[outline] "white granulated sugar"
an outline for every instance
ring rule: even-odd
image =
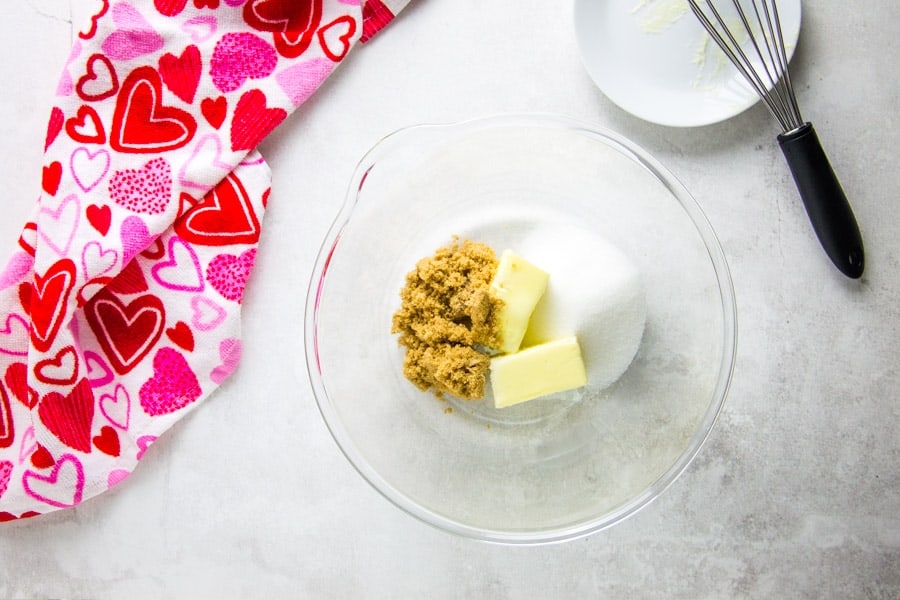
[[[576,334],[581,347],[590,386],[595,389],[603,389],[618,380],[630,365],[640,345],[647,314],[645,295],[639,272],[632,262],[617,248],[601,238],[570,225],[547,224],[537,228],[522,240],[516,252],[550,274],[548,289],[533,313],[523,345],[531,345]]]

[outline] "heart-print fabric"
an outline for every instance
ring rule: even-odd
[[[175,422],[194,409],[237,368],[240,357],[240,305],[254,265],[272,173],[254,148],[320,85],[364,34],[367,38],[393,18],[406,1],[356,0],[104,0],[84,28],[65,66],[42,143],[45,151],[40,201],[19,239],[18,248],[0,274],[0,521],[14,520],[73,506],[123,481],[155,440]]]

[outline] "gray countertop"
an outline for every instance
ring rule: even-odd
[[[312,598],[824,598],[900,598],[900,229],[896,215],[900,173],[899,3],[889,0],[861,3],[805,2],[801,37],[792,68],[803,114],[814,122],[853,205],[864,236],[869,264],[861,282],[847,281],[830,265],[815,239],[774,137],[777,129],[762,105],[717,125],[688,129],[661,127],[632,117],[608,101],[585,73],[577,51],[570,0],[416,0],[388,31],[354,53],[331,79],[260,148],[274,169],[275,183],[253,283],[244,304],[244,359],[239,371],[202,408],[175,426],[124,484],[74,509],[0,526],[0,597],[183,598],[307,597]],[[732,387],[721,418],[694,463],[657,501],[619,525],[583,540],[543,547],[504,547],[460,539],[423,525],[384,500],[359,477],[333,442],[317,410],[306,375],[302,337],[302,301],[319,245],[338,209],[356,161],[380,136],[406,125],[521,111],[558,113],[615,130],[642,145],[669,167],[701,203],[721,241],[734,278],[739,318],[738,354]],[[0,172],[5,185],[0,233],[8,253],[37,195],[44,129],[56,80],[72,40],[70,0],[29,0],[0,7],[5,92],[0,97]],[[273,314],[294,315],[285,327],[271,327]],[[258,437],[250,444],[237,443],[248,431]]]

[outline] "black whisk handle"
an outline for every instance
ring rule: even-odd
[[[797,129],[778,136],[778,140],[794,179],[818,239],[831,260],[844,275],[854,279],[861,277],[865,264],[862,237],[855,217],[841,185],[834,172],[811,123],[807,122]]]

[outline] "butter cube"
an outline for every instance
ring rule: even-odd
[[[535,307],[547,288],[549,274],[509,250],[504,250],[497,269],[490,286],[490,293],[504,302],[498,314],[500,329],[500,347],[495,349],[505,353],[512,353],[518,350],[527,329],[530,317]]]
[[[579,344],[574,335],[527,348],[513,354],[498,356],[491,360],[490,376],[496,408],[503,408],[553,393],[579,388],[587,384],[586,372]]]

